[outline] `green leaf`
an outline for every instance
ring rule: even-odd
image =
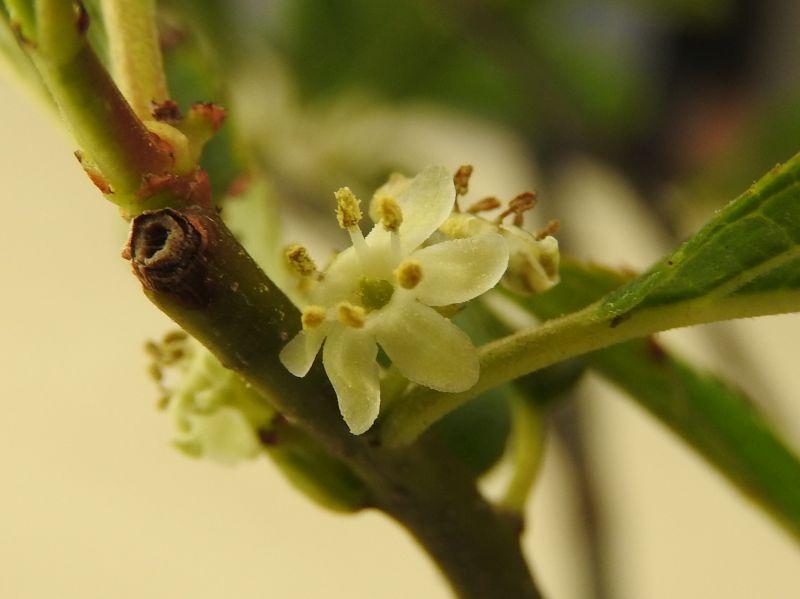
[[[678,250],[658,263],[647,273],[611,294],[598,306],[597,315],[601,318],[611,317],[616,324],[637,314],[656,313],[662,308],[680,305],[697,315],[696,323],[739,317],[794,311],[800,308],[800,212],[800,154],[782,166],[776,167],[722,211]]]
[[[681,437],[745,494],[760,505],[797,537],[800,537],[800,462],[775,433],[744,393],[713,376],[693,370],[685,361],[666,352],[652,340],[634,340],[591,353],[587,357],[591,367],[625,391],[633,399]],[[630,276],[597,266],[589,266],[567,260],[562,267],[562,284],[542,296],[527,298],[508,295],[539,318],[547,319],[579,309],[607,293],[610,288],[623,286]]]

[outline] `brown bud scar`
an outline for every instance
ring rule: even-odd
[[[468,191],[470,178],[473,172],[473,168],[472,165],[463,165],[458,168],[453,178],[457,196],[465,196]]]
[[[182,117],[178,104],[174,100],[168,99],[161,102],[151,101],[151,113],[154,119],[160,122],[164,122],[172,124],[179,122]]]
[[[161,192],[168,191],[188,204],[193,204],[205,207],[211,207],[211,187],[207,173],[200,168],[188,175],[177,175],[170,173],[163,173],[159,174],[149,173],[143,176],[141,185],[137,193],[137,197],[143,200]]]
[[[188,217],[174,209],[166,208],[161,210],[144,212],[133,219],[127,244],[122,253],[123,257],[131,262],[134,273],[145,288],[155,292],[167,294],[189,307],[202,307],[209,302],[209,293],[206,277],[207,265],[204,254],[207,245],[205,232],[197,219]]]
[[[560,221],[557,219],[553,219],[548,222],[545,226],[538,231],[535,236],[537,241],[542,240],[547,237],[555,234],[559,231],[560,227]]]
[[[498,198],[491,196],[493,197],[487,197],[480,200],[471,205],[467,210],[467,212],[474,214],[491,210],[495,209],[501,206],[501,202]]]
[[[226,110],[220,106],[217,105],[210,102],[199,102],[192,105],[190,110],[193,115],[209,122],[211,125],[214,132],[218,131],[221,127],[226,117]]]

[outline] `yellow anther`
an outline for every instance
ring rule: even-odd
[[[400,286],[406,289],[413,289],[418,285],[422,278],[422,270],[421,266],[418,262],[411,260],[407,260],[403,262],[395,269],[394,274]]]
[[[308,251],[304,246],[295,244],[288,247],[285,252],[285,256],[291,268],[303,277],[313,275],[317,270],[316,266]]]
[[[348,302],[343,302],[338,305],[338,315],[339,321],[347,326],[355,328],[362,328],[364,325],[366,316],[366,312],[364,308],[359,306],[354,305]]]
[[[380,220],[384,228],[389,231],[397,231],[402,223],[403,219],[403,215],[399,205],[394,198],[388,196],[378,197],[377,203],[377,207]]]
[[[307,330],[315,328],[321,325],[325,321],[326,315],[326,310],[324,307],[315,305],[309,305],[303,309],[301,318],[303,329]]]
[[[350,229],[357,226],[363,216],[360,207],[360,202],[348,187],[343,187],[334,193],[337,203],[336,213],[339,226],[344,229]]]

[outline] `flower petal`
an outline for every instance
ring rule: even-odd
[[[403,221],[398,230],[403,255],[407,254],[423,243],[448,217],[453,210],[455,199],[455,189],[451,175],[445,167],[432,165],[419,173],[396,199],[402,211]],[[376,225],[367,238],[370,247],[387,246],[390,234],[380,225]]]
[[[316,329],[300,331],[282,350],[279,355],[280,362],[294,375],[298,377],[304,377],[310,369],[329,329],[328,324],[324,324]]]
[[[365,331],[348,327],[336,327],[328,337],[323,350],[323,365],[336,393],[342,415],[352,434],[361,434],[371,427],[378,415],[380,402],[379,367],[377,361],[377,346],[373,337]]]
[[[504,274],[508,264],[508,245],[503,237],[498,234],[493,233],[469,238],[446,241],[423,248],[413,253],[409,258],[420,265],[423,277],[413,291],[421,302],[430,306],[440,306],[464,302],[479,296],[495,286]]]
[[[239,410],[228,406],[224,406],[211,414],[194,416],[192,420],[192,429],[186,438],[175,440],[180,444],[188,441],[197,443],[202,450],[202,456],[224,464],[234,464],[244,460],[256,457],[259,453],[261,448],[259,440],[253,427]]]
[[[467,335],[456,326],[433,309],[409,298],[405,301],[400,300],[392,303],[375,322],[374,330],[378,341],[392,361],[408,379],[421,385],[445,392],[460,392],[471,388],[478,380],[479,368],[478,353]]]

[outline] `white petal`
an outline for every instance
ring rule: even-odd
[[[257,436],[252,426],[240,411],[234,408],[224,406],[208,416],[196,416],[193,420],[193,429],[192,434],[203,450],[203,456],[225,464],[234,464],[243,460],[255,457],[260,453],[260,444]]]
[[[478,381],[479,364],[477,351],[465,333],[433,309],[412,300],[393,302],[375,322],[375,333],[380,344],[403,375],[413,382],[444,392],[458,392],[468,390]]]
[[[303,377],[308,373],[323,342],[325,335],[329,328],[327,323],[315,329],[300,331],[282,350],[279,355],[280,362],[294,375],[298,377]]]
[[[337,395],[342,416],[353,434],[361,434],[371,427],[378,415],[380,402],[379,367],[377,361],[377,346],[373,337],[367,331],[346,327],[336,327],[328,337],[323,350],[323,365]]]
[[[508,265],[508,246],[504,238],[498,234],[493,233],[470,238],[447,241],[423,248],[413,253],[409,258],[419,263],[422,269],[422,279],[413,292],[422,303],[432,306],[439,306],[465,302],[484,293],[495,286],[503,275]]]
[[[398,231],[400,237],[403,253],[407,254],[423,243],[451,214],[455,200],[455,189],[451,175],[446,168],[441,166],[433,166],[425,169],[419,173],[396,199],[402,211],[403,221]],[[380,225],[376,225],[368,237],[368,242],[371,248],[388,245],[389,233]]]

